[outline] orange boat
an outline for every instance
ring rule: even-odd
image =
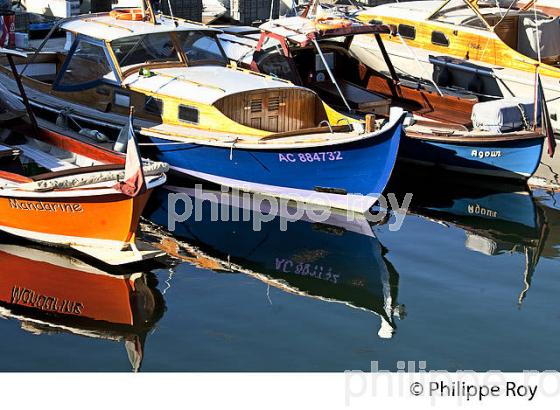
[[[41,128],[28,109],[32,126],[6,126],[0,137],[0,230],[30,239],[53,244],[70,246],[110,264],[120,264],[134,262],[156,256],[162,253],[136,241],[135,236],[141,214],[153,188],[162,185],[166,179],[167,164],[146,162],[138,157],[132,135],[129,139],[129,149],[127,155],[116,153],[70,136]],[[11,58],[12,51],[0,50]],[[23,91],[24,105],[29,106]]]
[[[133,370],[138,370],[142,361],[144,344],[147,333],[161,317],[164,311],[164,302],[162,296],[156,288],[154,278],[148,274],[140,273],[113,274],[77,259],[70,255],[55,253],[47,249],[13,244],[0,243],[0,263],[3,267],[0,277],[0,317],[20,320],[22,329],[38,334],[50,334],[54,332],[64,332],[94,338],[124,342]]]

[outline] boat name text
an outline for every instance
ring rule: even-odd
[[[321,265],[300,263],[296,263],[289,259],[276,258],[275,263],[275,269],[280,272],[290,274],[294,274],[302,276],[307,276],[337,284],[339,279],[340,275],[332,273],[332,269]]]
[[[481,159],[486,158],[494,158],[501,157],[502,155],[501,151],[488,151],[476,150],[472,150],[471,152],[471,156],[474,157]]]
[[[9,203],[11,208],[15,209],[31,211],[61,212],[70,213],[79,213],[83,212],[82,204],[62,203],[47,203],[40,201],[24,201],[13,199],[9,199]]]
[[[477,204],[476,205],[470,204],[468,206],[468,213],[471,214],[485,216],[493,218],[497,218],[498,214],[498,212],[493,210],[484,208]]]

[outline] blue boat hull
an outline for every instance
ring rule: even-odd
[[[245,149],[197,144],[172,142],[163,138],[149,137],[149,143],[144,147],[151,151],[142,151],[152,158],[169,163],[172,169],[195,178],[245,191],[359,212],[366,212],[376,201],[387,185],[396,161],[402,129],[402,117],[382,133],[368,138],[349,142],[311,148],[291,149]]]
[[[535,172],[540,162],[543,146],[544,138],[538,138],[482,143],[468,143],[438,142],[407,137],[403,137],[399,154],[399,158],[404,161],[430,166],[439,167],[458,172],[504,178],[526,180]]]

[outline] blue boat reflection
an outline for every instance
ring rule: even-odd
[[[404,307],[397,302],[398,297],[399,275],[387,258],[387,251],[375,235],[367,220],[361,215],[349,223],[345,215],[331,215],[326,221],[315,223],[306,218],[288,223],[287,230],[282,231],[280,220],[284,216],[279,210],[270,222],[263,223],[261,231],[255,231],[253,224],[259,213],[253,203],[232,205],[235,201],[231,195],[224,195],[219,191],[201,191],[205,198],[198,219],[193,216],[176,225],[172,234],[174,240],[187,242],[181,246],[196,255],[184,258],[189,261],[217,271],[243,272],[282,290],[304,296],[331,302],[343,303],[351,307],[372,312],[380,318],[378,335],[383,338],[391,338],[397,329],[395,318],[404,318]],[[174,186],[158,191],[148,207],[147,216],[153,223],[164,226],[168,224],[168,210],[182,213],[183,209],[168,209],[168,195],[181,193],[194,202],[199,195],[195,189]],[[213,215],[212,208],[219,213]],[[209,199],[213,195],[215,200]]]
[[[550,230],[546,215],[546,207],[535,199],[529,188],[506,184],[487,184],[460,178],[450,178],[443,184],[432,184],[426,181],[434,181],[429,175],[422,174],[413,179],[410,174],[400,173],[394,181],[394,186],[398,188],[401,195],[405,192],[414,192],[410,212],[435,222],[460,228],[465,232],[465,247],[469,250],[491,256],[507,253],[520,253],[525,255],[525,263],[523,275],[523,289],[520,293],[518,303],[522,303],[528,292],[534,272],[548,241]]]

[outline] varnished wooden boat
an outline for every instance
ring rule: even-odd
[[[406,127],[399,154],[399,159],[426,165],[442,167],[454,171],[525,180],[534,173],[540,161],[544,139],[542,130],[522,127],[504,133],[485,130],[472,124],[473,109],[480,101],[476,95],[448,88],[439,88],[409,76],[399,76],[393,66],[390,58],[383,50],[378,57],[384,60],[388,74],[372,69],[356,58],[350,50],[358,37],[369,36],[376,38],[378,46],[384,50],[381,35],[389,33],[392,28],[381,25],[371,25],[354,22],[339,29],[327,30],[317,29],[317,20],[299,16],[270,21],[264,24],[257,30],[253,28],[224,28],[224,33],[220,37],[225,50],[232,59],[261,72],[278,76],[314,90],[326,101],[340,110],[346,110],[358,115],[374,114],[379,117],[386,116],[388,108],[393,103],[415,114],[413,122]],[[313,38],[319,41],[320,53],[314,44],[305,38]]]
[[[151,14],[128,20],[118,17],[127,14],[125,10],[108,14],[87,15],[65,21],[60,28],[75,35],[75,42],[68,52],[39,53],[18,59],[17,64],[22,72],[31,103],[40,115],[64,113],[83,126],[119,130],[127,123],[130,105],[136,106],[136,122],[142,152],[151,158],[168,162],[173,170],[179,173],[226,186],[273,196],[364,212],[374,204],[387,183],[396,160],[403,118],[403,111],[395,107],[390,122],[367,128],[362,121],[339,113],[326,104],[312,91],[283,80],[230,65],[216,38],[219,31],[203,25]],[[0,79],[16,94],[17,87],[0,67]]]
[[[146,335],[163,314],[165,308],[163,298],[156,288],[154,279],[151,275],[140,272],[122,272],[113,268],[101,268],[81,260],[70,254],[53,252],[47,248],[36,246],[30,246],[20,241],[20,243],[0,242],[0,263],[3,268],[0,274],[0,317],[19,321],[23,330],[38,334],[65,333],[103,340],[123,342],[133,369],[139,370],[142,362]]]
[[[558,84],[560,77],[560,26],[556,17],[551,17],[540,11],[535,12],[540,26],[538,40],[540,52],[534,27],[535,10],[527,10],[498,8],[494,2],[479,3],[467,0],[445,0],[441,1],[402,2],[387,4],[354,12],[350,16],[365,22],[389,24],[396,26],[400,35],[384,35],[386,48],[396,68],[402,72],[409,73],[413,72],[427,80],[433,80],[441,86],[450,85],[470,90],[482,96],[505,98],[513,97],[534,98],[536,85],[535,74],[537,67],[541,76],[553,126],[556,133],[560,132],[560,88]],[[363,36],[353,43],[351,51],[370,67],[383,71],[384,65],[375,38]]]
[[[36,122],[33,112],[29,112],[31,123],[4,123],[0,139],[0,230],[30,239],[51,244],[70,246],[110,264],[122,264],[156,256],[161,253],[137,243],[135,236],[142,211],[153,189],[166,181],[167,164],[157,163],[143,164],[144,183],[133,193],[124,190],[122,186],[134,155],[131,151],[125,156],[77,139],[69,133],[62,134],[42,127]],[[6,54],[11,59],[16,52],[0,49],[0,53]],[[27,101],[24,92],[23,99]]]

